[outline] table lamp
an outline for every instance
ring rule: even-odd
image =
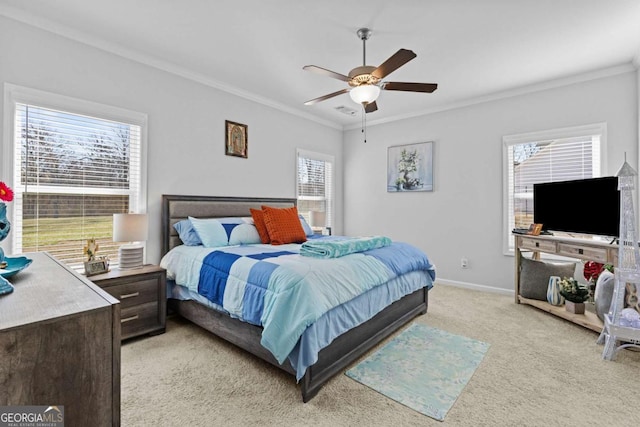
[[[321,234],[325,234],[325,229],[330,235],[330,228],[326,226],[326,213],[321,211],[309,211],[310,225],[313,230],[319,228],[323,230]]]
[[[144,257],[144,246],[142,242],[146,241],[148,236],[148,218],[146,214],[113,214],[113,242],[129,242],[119,247],[119,269],[127,269],[138,268],[143,265]]]

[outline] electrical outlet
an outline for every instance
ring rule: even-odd
[[[462,259],[461,257],[461,268],[465,269],[468,268],[468,259],[463,257]]]

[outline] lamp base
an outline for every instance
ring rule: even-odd
[[[128,269],[139,268],[143,266],[144,256],[144,247],[141,245],[122,245],[119,249],[119,269]]]

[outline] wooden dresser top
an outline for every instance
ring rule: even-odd
[[[10,329],[24,325],[37,323],[66,316],[71,316],[97,309],[107,309],[118,301],[82,276],[68,268],[45,252],[23,254],[34,261],[30,266],[12,277],[8,279],[15,289],[12,293],[0,296],[0,331]]]

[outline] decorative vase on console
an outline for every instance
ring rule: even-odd
[[[561,278],[558,276],[550,276],[548,284],[547,293],[547,299],[548,303],[555,306],[559,306],[565,303],[565,299],[560,293],[560,284]]]

